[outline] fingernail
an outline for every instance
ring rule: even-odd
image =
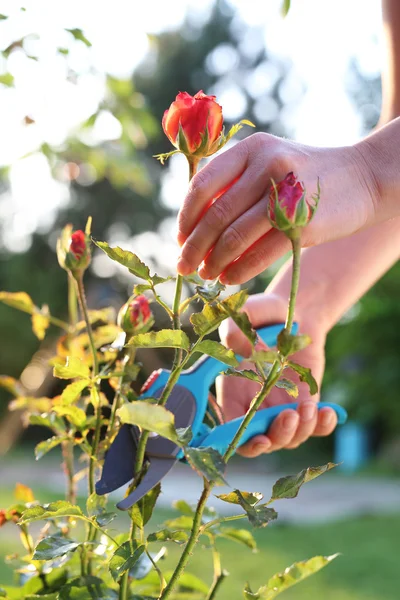
[[[296,426],[298,421],[298,417],[296,413],[290,413],[286,415],[285,415],[282,426],[285,431],[289,431],[292,430]]]
[[[206,267],[200,267],[198,271],[199,276],[204,279],[211,279],[211,277],[210,277]]]
[[[324,427],[326,427],[332,424],[333,416],[330,411],[323,411],[320,418],[321,420],[321,425]]]
[[[316,411],[316,407],[314,403],[312,402],[308,402],[301,406],[300,407],[299,411],[300,413],[300,417],[303,422],[308,422],[315,418]]]
[[[219,280],[221,284],[226,285],[230,285],[231,282],[228,276],[224,274],[222,274],[219,276]]]
[[[177,266],[177,270],[180,275],[186,275],[190,274],[192,270],[187,262],[183,257],[179,257],[178,259]]]

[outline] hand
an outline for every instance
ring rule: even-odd
[[[302,237],[302,247],[316,245],[349,235],[374,223],[378,194],[375,179],[362,152],[365,147],[361,144],[343,148],[317,148],[305,146],[264,133],[258,133],[242,141],[207,164],[193,179],[178,218],[179,231],[178,240],[182,247],[178,268],[179,274],[186,275],[192,272],[203,262],[199,274],[206,279],[220,278],[223,283],[232,284],[243,283],[263,271],[290,249],[289,243],[284,234],[272,229],[267,216],[267,205],[271,179],[281,181],[292,170],[304,184],[309,195],[316,193],[318,177],[321,184],[321,198],[320,205],[311,224],[304,229]]]
[[[282,412],[275,420],[269,429],[268,434],[255,436],[237,452],[247,457],[254,457],[264,453],[269,453],[283,448],[290,449],[297,447],[311,436],[325,436],[331,434],[337,423],[336,413],[330,407],[317,411],[316,404],[320,398],[318,394],[311,396],[307,385],[300,382],[296,374],[287,370],[284,374],[299,386],[298,410],[289,409]],[[260,387],[256,382],[235,377],[221,376],[216,380],[217,398],[227,421],[244,415]],[[250,297],[246,304],[245,309],[254,327],[285,321],[286,301],[277,295],[259,294]],[[325,334],[320,330],[315,330],[307,320],[297,313],[296,318],[302,332],[309,334],[313,341],[309,347],[295,355],[295,360],[302,365],[310,368],[319,386],[322,380],[324,369],[324,354]],[[243,356],[249,355],[251,347],[247,339],[230,319],[220,326],[220,340],[237,353]],[[274,388],[260,408],[264,408],[293,401],[283,389]],[[242,363],[241,368],[251,368],[250,364]]]

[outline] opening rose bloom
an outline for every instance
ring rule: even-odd
[[[206,95],[203,91],[199,91],[194,97],[186,92],[180,92],[170,107],[164,114],[162,124],[165,133],[175,147],[187,156],[195,155],[199,158],[209,156],[218,150],[220,138],[223,128],[223,121],[222,108],[216,101],[216,97]]]
[[[119,326],[129,335],[134,335],[147,332],[154,325],[154,317],[148,300],[143,294],[135,297],[131,297],[121,308],[119,312],[117,321]]]
[[[307,225],[311,220],[316,210],[319,198],[319,194],[314,195],[312,198],[314,202],[312,205],[306,198],[306,191],[303,185],[291,171],[284,179],[276,184],[272,180],[272,188],[269,195],[268,210],[268,217],[273,227],[281,231],[287,232]]]

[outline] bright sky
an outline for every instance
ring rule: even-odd
[[[37,32],[41,39],[29,41],[29,51],[40,59],[36,62],[28,59],[20,51],[12,52],[6,69],[15,77],[15,88],[8,89],[0,84],[0,165],[12,164],[10,175],[11,192],[0,199],[0,219],[7,224],[5,243],[10,250],[23,250],[29,246],[30,234],[38,227],[46,229],[51,225],[56,207],[68,202],[68,185],[52,180],[46,159],[34,152],[42,143],[61,144],[67,135],[96,110],[103,97],[105,72],[120,77],[129,77],[148,49],[148,34],[179,26],[189,8],[197,21],[205,19],[213,0],[152,0],[138,4],[129,0],[114,0],[110,3],[93,0],[58,2],[51,0],[1,0],[1,12],[12,18],[0,22],[0,46],[5,49],[10,42],[32,32]],[[280,15],[281,0],[229,0],[244,21],[258,27],[258,33],[263,36],[269,52],[293,62],[292,72],[287,84],[287,94],[305,86],[306,90],[300,101],[288,107],[285,119],[296,140],[317,145],[344,145],[355,141],[360,136],[360,120],[345,92],[345,76],[349,60],[354,56],[365,76],[379,73],[381,61],[380,40],[380,0],[293,0],[290,14],[284,21]],[[163,194],[167,204],[185,193],[186,166],[180,158],[171,162],[171,168],[166,177]],[[104,114],[97,124],[96,140],[112,139],[118,136],[119,128],[110,114]],[[81,27],[93,44],[91,49],[77,43],[62,29]],[[233,112],[241,99],[220,90],[219,101]],[[67,80],[68,65],[79,74],[76,84]],[[56,52],[57,46],[70,48],[68,62]],[[266,85],[262,74],[249,84],[257,86]],[[26,128],[22,121],[27,114],[36,122]],[[6,68],[0,61],[0,74]],[[268,97],[263,106],[268,107]]]

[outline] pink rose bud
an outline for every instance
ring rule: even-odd
[[[59,263],[61,267],[72,273],[74,277],[79,276],[86,270],[89,265],[91,260],[90,243],[90,236],[80,230],[73,232],[71,225],[67,225],[63,230],[61,235],[57,243],[57,254]]]
[[[75,257],[79,260],[81,259],[86,250],[86,237],[84,232],[80,230],[73,232],[71,237],[71,241],[69,250],[73,253]]]
[[[215,101],[216,97],[207,95],[200,91],[193,97],[186,92],[180,92],[170,107],[164,114],[162,124],[165,133],[175,147],[187,156],[194,155],[200,158],[214,153],[217,149],[223,129],[223,122],[222,107]]]
[[[148,299],[143,295],[131,297],[121,308],[119,312],[117,321],[119,326],[129,335],[134,335],[147,332],[154,324],[154,317],[150,307]]]
[[[285,179],[277,183],[273,182],[273,186],[269,194],[268,211],[268,217],[273,227],[281,231],[285,232],[306,226],[311,220],[316,210],[319,199],[319,185],[318,188],[318,193],[312,196],[313,204],[306,199],[306,191],[302,183],[298,180],[292,171],[286,175]]]

